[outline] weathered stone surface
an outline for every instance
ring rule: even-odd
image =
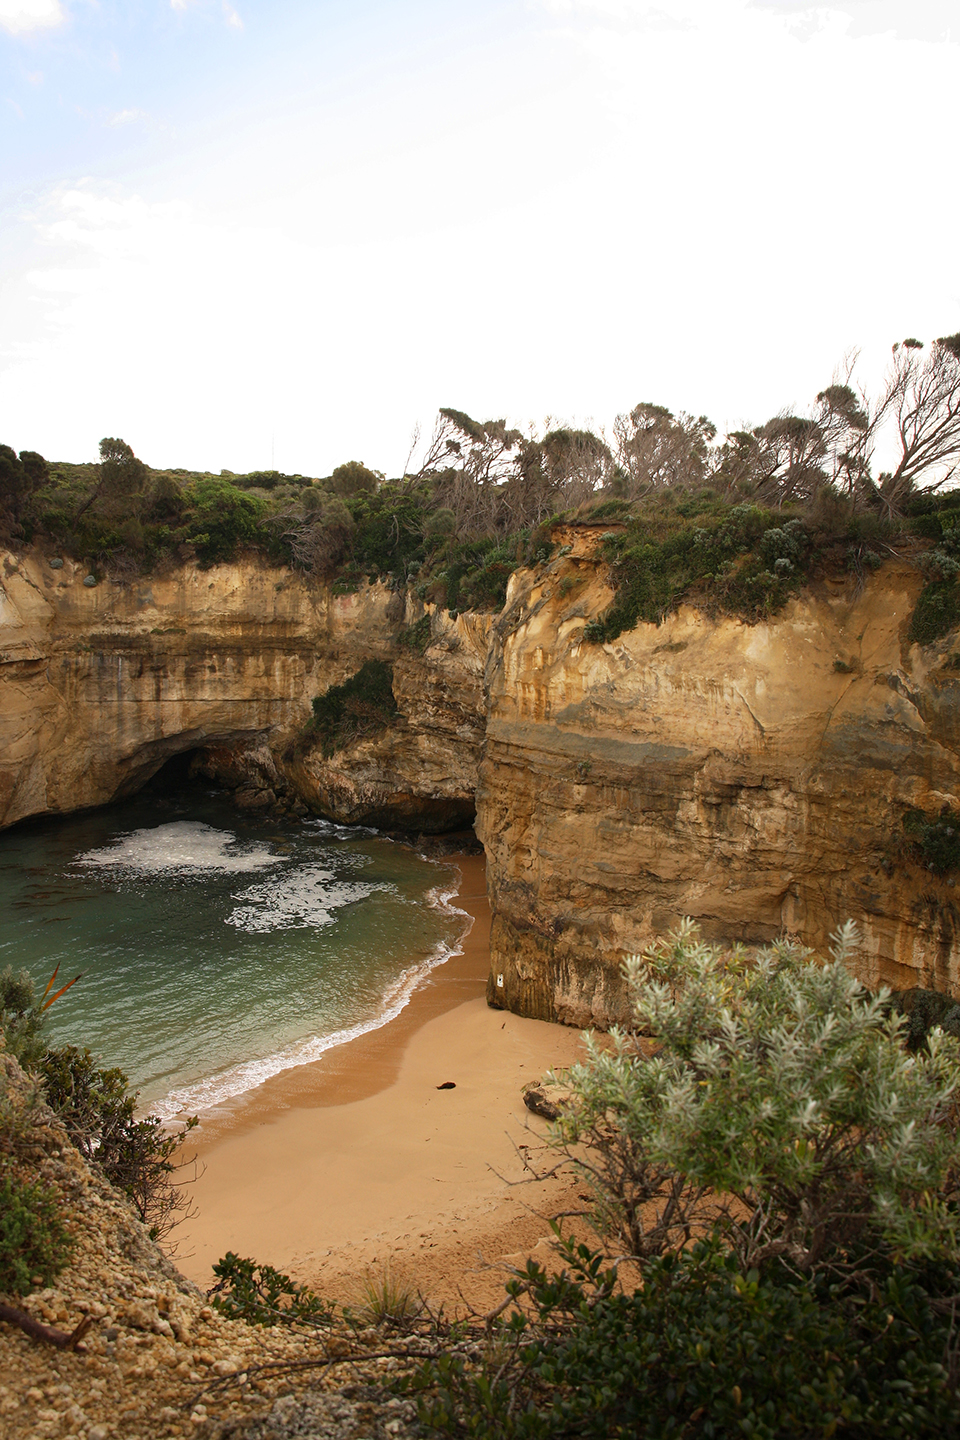
[[[823,952],[838,922],[851,915],[865,932],[862,975],[867,982],[958,989],[957,904],[949,877],[942,880],[902,858],[902,816],[913,805],[929,811],[957,803],[960,774],[957,735],[960,677],[943,663],[951,647],[909,647],[904,638],[922,579],[911,565],[890,563],[861,590],[852,579],[823,585],[793,601],[776,621],[752,626],[683,609],[659,626],[645,624],[605,646],[582,644],[583,619],[607,598],[600,592],[569,606],[560,591],[561,565],[542,575],[516,575],[490,662],[487,738],[478,794],[478,830],[487,850],[494,915],[490,1002],[543,1018],[606,1023],[624,1015],[619,962],[686,915],[694,916],[708,937],[763,941],[789,931]]]
[[[581,1026],[623,1018],[620,959],[690,913],[710,937],[762,942],[786,929],[823,952],[837,923],[850,915],[865,932],[864,980],[960,993],[955,887],[904,857],[901,818],[910,805],[932,812],[957,803],[960,774],[960,671],[948,664],[952,646],[910,647],[905,639],[922,576],[912,564],[892,560],[860,587],[853,577],[821,582],[768,623],[751,626],[684,608],[659,626],[643,625],[605,646],[583,644],[583,627],[611,599],[604,569],[593,557],[597,534],[570,531],[572,550],[538,571],[516,574],[501,617],[432,613],[430,642],[423,655],[403,647],[400,633],[422,614],[422,606],[380,585],[341,598],[288,572],[250,561],[207,571],[191,568],[131,584],[83,588],[81,566],[53,570],[38,556],[5,558],[0,617],[0,823],[99,804],[138,788],[171,754],[195,749],[195,765],[253,808],[304,803],[338,821],[437,833],[470,823],[476,805],[494,912],[490,1003]],[[313,697],[352,675],[370,657],[392,661],[396,720],[326,759],[302,734]]]
[[[40,554],[5,555],[0,570],[0,826],[34,815],[66,813],[134,793],[172,756],[195,749],[200,770],[238,792],[238,802],[252,809],[269,807],[279,794],[300,788],[312,806],[334,819],[442,830],[471,821],[482,723],[483,621],[442,626],[433,664],[397,650],[404,619],[404,600],[384,585],[364,586],[357,594],[341,596],[288,571],[251,560],[202,570],[194,566],[128,583],[83,587],[85,568],[68,561],[54,570]],[[282,760],[309,717],[311,698],[352,675],[368,658],[397,659],[398,724],[387,733],[324,765],[311,753],[290,767]]]
[[[485,725],[483,678],[493,616],[465,614],[452,621],[445,612],[433,616],[433,638],[423,656],[401,650],[394,663],[393,690],[400,714],[388,728],[355,742],[326,761],[316,746],[305,755],[287,760],[286,769],[298,792],[316,808],[347,823],[364,823],[387,829],[402,828],[431,833],[465,827],[473,823],[478,766]]]

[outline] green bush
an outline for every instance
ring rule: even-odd
[[[776,1266],[744,1273],[715,1243],[700,1243],[685,1252],[668,1254],[645,1264],[642,1287],[629,1294],[600,1294],[585,1275],[595,1260],[582,1246],[573,1273],[550,1276],[532,1261],[515,1291],[528,1294],[528,1315],[515,1313],[482,1363],[455,1354],[424,1364],[406,1387],[420,1396],[420,1418],[435,1434],[539,1440],[554,1436],[606,1437],[710,1437],[749,1436],[761,1440],[937,1436],[951,1433],[960,1420],[960,1407],[943,1362],[951,1340],[950,1315],[938,1313],[918,1276],[895,1266],[876,1287],[837,1292]]]
[[[398,643],[401,647],[419,655],[423,655],[430,644],[431,636],[431,618],[429,614],[425,614],[417,621],[400,632]]]
[[[212,1267],[218,1283],[207,1293],[216,1309],[227,1318],[241,1320],[251,1325],[272,1326],[277,1324],[319,1326],[328,1325],[333,1317],[333,1308],[308,1288],[295,1283],[286,1275],[269,1266],[229,1252]]]
[[[184,538],[196,547],[198,557],[203,565],[207,566],[231,560],[242,546],[255,544],[266,539],[260,525],[269,507],[264,499],[239,489],[227,480],[216,477],[201,477],[187,491],[189,518]]]
[[[930,871],[941,876],[960,870],[960,815],[944,806],[938,815],[932,815],[918,809],[912,809],[904,815],[903,828],[907,852],[910,857]]]
[[[189,1200],[174,1176],[189,1165],[175,1159],[186,1135],[198,1124],[195,1116],[176,1131],[167,1131],[158,1116],[136,1117],[138,1093],[130,1090],[127,1076],[118,1068],[100,1069],[89,1050],[69,1045],[46,1051],[37,1067],[48,1104],[55,1111],[80,1153],[133,1202],[136,1212],[154,1239],[163,1240],[189,1212]]]
[[[934,1029],[921,1052],[910,1053],[889,995],[870,996],[845,970],[858,938],[849,923],[839,929],[829,964],[808,963],[810,953],[783,942],[753,956],[704,943],[688,920],[667,940],[624,962],[636,1033],[617,1032],[565,1075],[569,1095],[551,1134],[590,1191],[592,1225],[618,1259],[610,1269],[603,1253],[569,1241],[560,1248],[567,1268],[551,1276],[532,1260],[507,1288],[515,1307],[484,1352],[465,1348],[424,1365],[413,1380],[425,1424],[443,1435],[503,1437],[721,1437],[940,1436],[960,1426],[954,1358],[957,1343],[960,1045]],[[640,1282],[631,1294],[617,1290],[616,1265],[625,1258],[639,1267]]]
[[[891,1008],[889,991],[872,997],[846,970],[859,937],[849,923],[837,931],[831,963],[818,965],[800,948],[779,942],[753,958],[701,942],[693,922],[685,921],[668,940],[624,962],[635,1026],[654,1040],[658,1053],[648,1060],[634,1036],[615,1032],[610,1051],[589,1044],[587,1061],[568,1072],[575,1099],[554,1127],[556,1143],[570,1155],[594,1195],[594,1224],[624,1252],[639,1256],[662,1253],[705,1225],[716,1227],[746,1267],[783,1256],[801,1273],[844,1270],[853,1254],[896,1252],[903,1259],[938,1258],[951,1265],[960,1255],[955,1215],[960,1175],[960,1046],[934,1031],[923,1054],[911,1055],[904,1046],[904,1020]]]
[[[35,1287],[48,1285],[70,1258],[72,1242],[59,1217],[62,1199],[54,1189],[40,1181],[29,1182],[21,1178],[10,1165],[0,1162],[0,1293],[23,1295]]]
[[[912,616],[909,632],[909,641],[923,645],[931,644],[940,639],[960,624],[960,587],[953,578],[939,578],[930,581],[921,592]]]
[[[349,562],[372,578],[394,576],[399,579],[406,579],[408,567],[424,559],[423,532],[427,511],[424,497],[416,493],[407,493],[398,486],[387,484],[374,493],[361,490],[345,498],[356,525]]]
[[[634,518],[623,532],[608,535],[601,552],[610,564],[616,593],[609,611],[585,628],[585,639],[595,642],[611,641],[640,622],[658,623],[698,586],[718,608],[753,619],[775,612],[801,584],[811,553],[809,534],[800,518],[788,519],[755,505],[728,506],[711,494],[686,498],[673,509],[659,508]]]
[[[8,965],[0,974],[0,1033],[3,1037],[6,1050],[26,1069],[32,1068],[43,1054],[44,1044],[41,1033],[44,1016],[35,994],[31,978],[25,971],[15,972]]]
[[[393,667],[384,661],[372,660],[367,662],[348,680],[332,688],[312,701],[313,718],[308,733],[319,740],[323,754],[326,759],[355,739],[375,733],[389,725],[398,712],[392,688]]]

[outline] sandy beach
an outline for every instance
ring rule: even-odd
[[[387,1271],[414,1284],[432,1304],[486,1308],[502,1298],[503,1267],[549,1242],[548,1216],[570,1203],[569,1181],[524,1182],[524,1157],[537,1155],[547,1126],[523,1107],[522,1088],[549,1069],[570,1064],[583,1052],[578,1032],[489,1009],[483,997],[489,962],[489,915],[481,856],[453,857],[463,876],[456,903],[474,918],[461,954],[436,970],[394,1022],[326,1054],[319,1062],[284,1072],[231,1104],[205,1114],[193,1137],[204,1171],[191,1190],[198,1215],[179,1227],[177,1263],[203,1289],[212,1284],[211,1267],[228,1250],[272,1264],[341,1303],[358,1300],[363,1280]]]

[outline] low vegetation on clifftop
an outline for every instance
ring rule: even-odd
[[[617,591],[611,610],[587,627],[585,640],[608,641],[640,620],[657,621],[684,598],[751,620],[774,613],[820,566],[844,567],[858,576],[880,564],[893,545],[916,536],[929,573],[911,638],[928,643],[960,620],[960,545],[954,482],[960,457],[960,335],[923,345],[912,337],[895,346],[885,384],[875,398],[854,387],[852,363],[832,379],[807,415],[780,413],[762,425],[719,436],[710,420],[643,402],[616,420],[611,437],[565,426],[524,433],[500,420],[478,422],[462,411],[445,407],[416,469],[392,480],[354,460],[322,478],[258,471],[243,475],[149,469],[119,437],[101,441],[99,464],[47,463],[38,453],[0,446],[0,530],[12,544],[35,543],[87,561],[92,585],[103,572],[120,579],[165,563],[216,564],[250,547],[350,592],[367,579],[384,578],[452,611],[501,609],[512,571],[551,556],[555,521],[599,527]],[[874,475],[877,447],[884,444],[891,468]]]

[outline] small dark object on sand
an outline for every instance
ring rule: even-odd
[[[560,1115],[560,1108],[547,1098],[542,1089],[536,1086],[532,1086],[524,1092],[524,1105],[532,1112],[550,1121],[555,1121]]]
[[[455,1082],[448,1081],[442,1083],[436,1087],[439,1090],[450,1090],[456,1088]]]

